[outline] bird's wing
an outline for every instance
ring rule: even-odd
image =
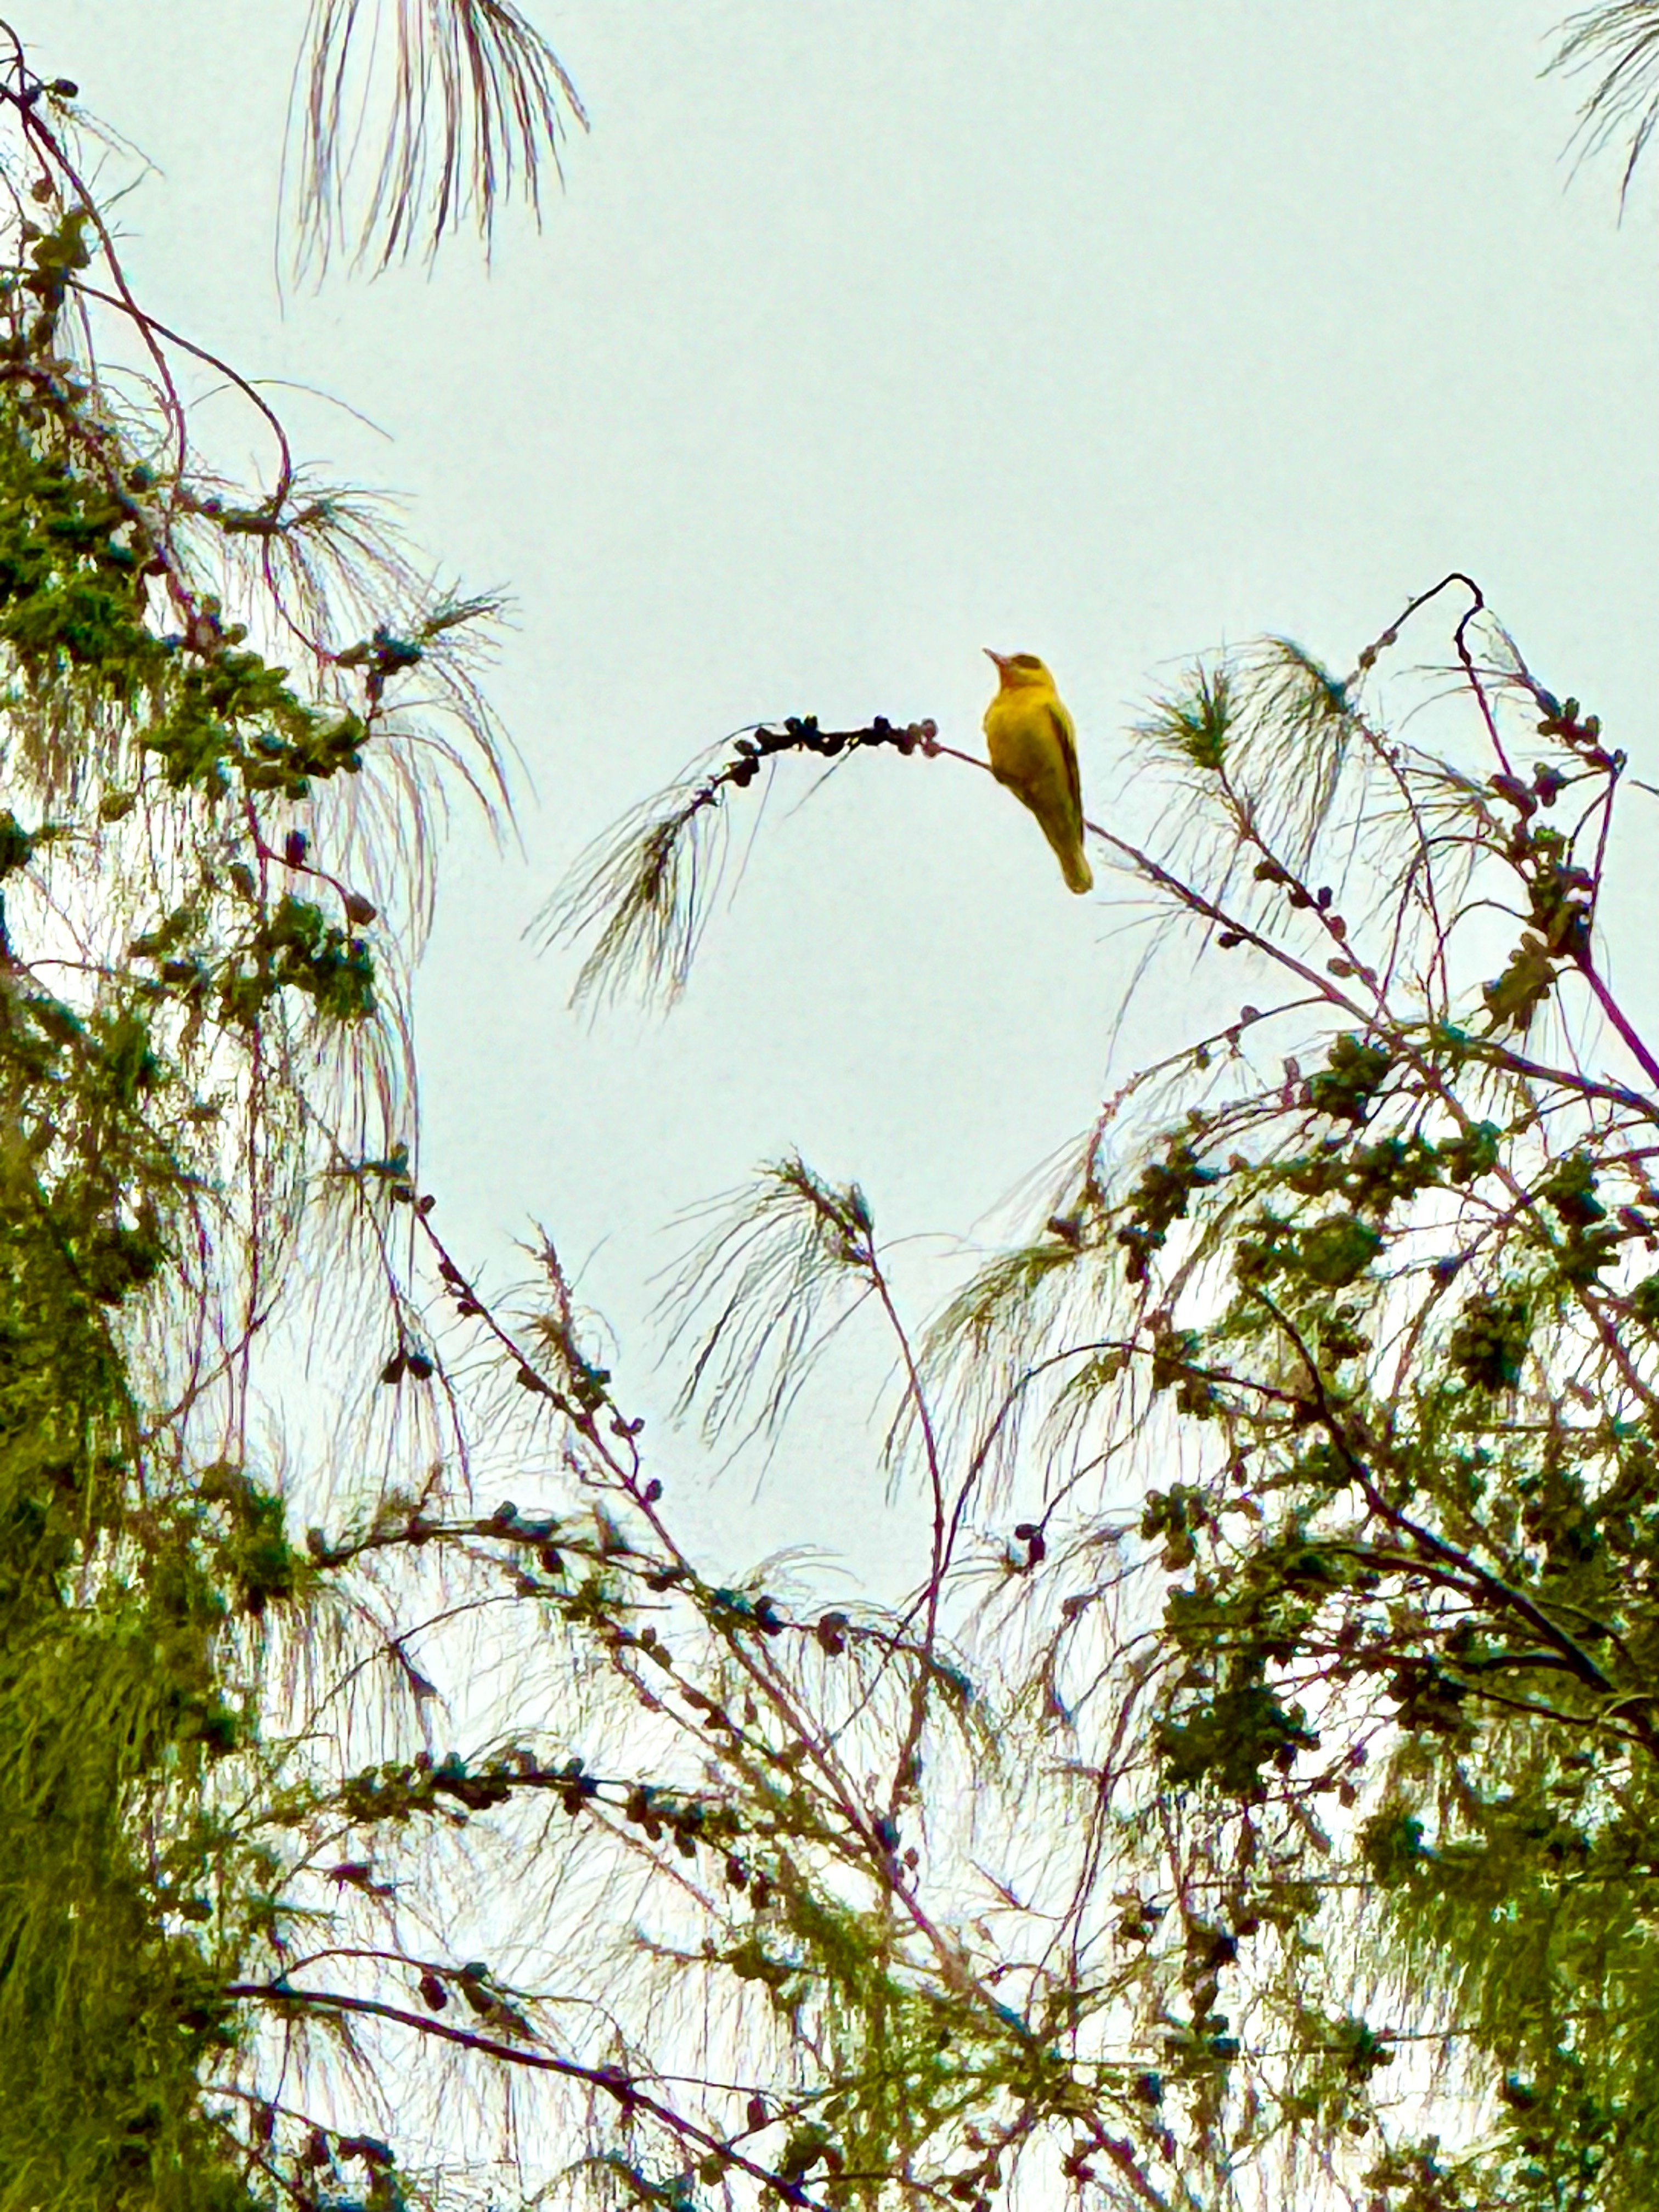
[[[1079,769],[1076,750],[1074,727],[1068,712],[1056,698],[1049,703],[1048,713],[1061,757],[1072,801],[1079,826],[1082,820],[1082,805]]]

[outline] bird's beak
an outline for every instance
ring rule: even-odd
[[[1008,656],[1000,654],[990,648],[983,648],[987,657],[992,659],[1000,672],[1006,665]]]

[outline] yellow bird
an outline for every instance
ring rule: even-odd
[[[1033,814],[1058,858],[1068,888],[1079,895],[1092,890],[1093,877],[1085,854],[1080,780],[1072,718],[1057,695],[1051,674],[1041,659],[1028,653],[1005,655],[985,649],[999,670],[1000,687],[982,720],[994,775],[1017,795]]]

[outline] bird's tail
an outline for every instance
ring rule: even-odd
[[[1066,884],[1071,891],[1079,895],[1090,892],[1093,887],[1094,880],[1091,869],[1085,854],[1080,836],[1074,839],[1055,836],[1049,839],[1060,861]]]

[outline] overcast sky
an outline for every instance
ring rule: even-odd
[[[570,963],[537,955],[520,933],[575,854],[611,819],[736,726],[794,711],[836,723],[933,715],[949,740],[976,746],[992,646],[1047,657],[1076,715],[1089,811],[1147,832],[1148,787],[1121,792],[1121,731],[1182,657],[1265,631],[1288,633],[1342,668],[1410,595],[1454,565],[1475,573],[1545,682],[1580,695],[1652,776],[1657,441],[1654,436],[1656,179],[1617,228],[1613,162],[1569,176],[1573,88],[1538,76],[1559,9],[1488,0],[531,0],[592,112],[540,236],[509,214],[489,272],[462,240],[438,264],[278,298],[273,228],[283,118],[304,8],[272,0],[35,0],[15,17],[48,74],[62,70],[162,172],[123,204],[129,272],[154,312],[253,374],[295,380],[365,410],[388,437],[300,392],[284,401],[301,450],[408,495],[414,530],[440,564],[515,599],[494,695],[522,752],[520,855],[468,831],[453,847],[417,1008],[426,1100],[425,1173],[455,1247],[514,1273],[510,1239],[545,1221],[619,1334],[625,1397],[656,1408],[646,1281],[677,1249],[664,1224],[787,1148],[865,1184],[889,1235],[971,1237],[1022,1174],[1086,1124],[1108,1080],[1108,1022],[1137,950],[1110,898],[1070,898],[1033,823],[986,779],[921,760],[857,762],[798,812],[809,774],[779,782],[732,908],[716,921],[686,1000],[667,1023],[612,1017],[591,1031],[566,1012]],[[878,1559],[884,1509],[856,1426],[873,1376],[854,1360],[757,1506],[741,1471],[712,1492],[708,1540],[745,1555],[802,1536]],[[1630,969],[1652,926],[1649,883],[1621,893]]]

